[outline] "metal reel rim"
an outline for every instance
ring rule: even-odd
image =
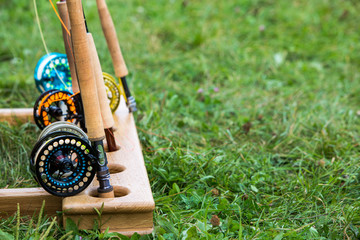
[[[60,121],[52,123],[45,128],[43,129],[38,138],[38,139],[42,138],[42,137],[54,132],[70,132],[74,133],[78,136],[87,140],[88,140],[88,136],[87,135],[81,128],[70,122],[64,121]]]
[[[40,120],[40,116],[38,114],[38,109],[40,102],[44,101],[44,97],[45,99],[47,95],[52,93],[53,91],[57,91],[55,90],[49,90],[44,92],[36,99],[33,109],[33,115],[35,123],[40,129],[43,129],[45,127]]]

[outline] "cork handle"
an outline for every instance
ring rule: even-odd
[[[64,41],[65,49],[69,64],[72,81],[72,89],[74,93],[78,92],[79,90],[78,82],[76,73],[76,69],[75,67],[73,53],[71,47],[72,46],[71,39],[64,27],[62,25],[62,32]],[[70,31],[70,23],[69,19],[67,6],[65,1],[61,1],[63,2],[57,2],[57,6],[59,13],[60,17],[62,20],[67,29]]]
[[[103,125],[105,129],[112,128],[114,124],[114,119],[113,119],[106,92],[102,72],[101,66],[94,41],[91,33],[87,33],[88,37],[89,45],[91,56],[94,73],[96,82],[97,92],[99,100],[101,113],[103,122]]]
[[[85,120],[88,136],[91,141],[96,141],[103,140],[105,136],[104,133],[103,123],[101,118],[100,107],[97,94],[95,78],[92,69],[92,64],[88,41],[82,9],[81,0],[67,0],[67,4],[71,26],[71,33],[75,62],[78,75],[78,79],[79,83],[85,116]]]
[[[128,75],[128,71],[124,60],[121,51],[114,24],[109,11],[106,3],[105,0],[96,0],[99,14],[102,27],[107,43],[112,59],[113,64],[116,77],[120,78]]]

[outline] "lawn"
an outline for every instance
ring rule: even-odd
[[[131,89],[137,100],[139,110],[135,114],[140,139],[156,206],[154,214],[154,233],[141,239],[360,239],[360,187],[359,183],[360,93],[359,74],[360,60],[359,21],[360,2],[352,0],[229,0],[223,1],[155,0],[107,0],[116,26],[120,43],[130,72],[129,79]],[[37,60],[45,53],[37,25],[32,1],[19,0],[0,2],[0,107],[32,107],[38,94],[32,77]],[[31,123],[11,127],[2,121],[0,128],[0,188],[37,186],[28,170],[28,157],[40,131]],[[0,221],[1,239],[46,237],[50,239],[96,239],[116,239],[116,234],[100,234],[96,231],[79,231],[70,224],[66,226],[51,225],[51,219],[39,214],[30,218],[13,216]],[[48,1],[36,1],[47,46],[50,52],[64,52],[60,24]],[[89,29],[93,33],[103,70],[113,74],[110,56],[101,29],[94,0],[83,2]]]

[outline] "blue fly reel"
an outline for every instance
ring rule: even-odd
[[[38,89],[41,93],[46,91],[55,89],[60,90],[68,91],[72,93],[72,89],[71,76],[68,61],[66,54],[56,53],[50,53],[45,55],[39,60],[35,69],[34,76],[35,82]]]

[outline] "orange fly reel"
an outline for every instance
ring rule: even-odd
[[[35,122],[40,129],[43,129],[47,126],[54,122],[59,121],[65,121],[77,124],[83,121],[82,107],[79,93],[73,94],[69,92],[65,91],[55,90],[50,90],[41,94],[39,98],[36,100],[33,113]]]

